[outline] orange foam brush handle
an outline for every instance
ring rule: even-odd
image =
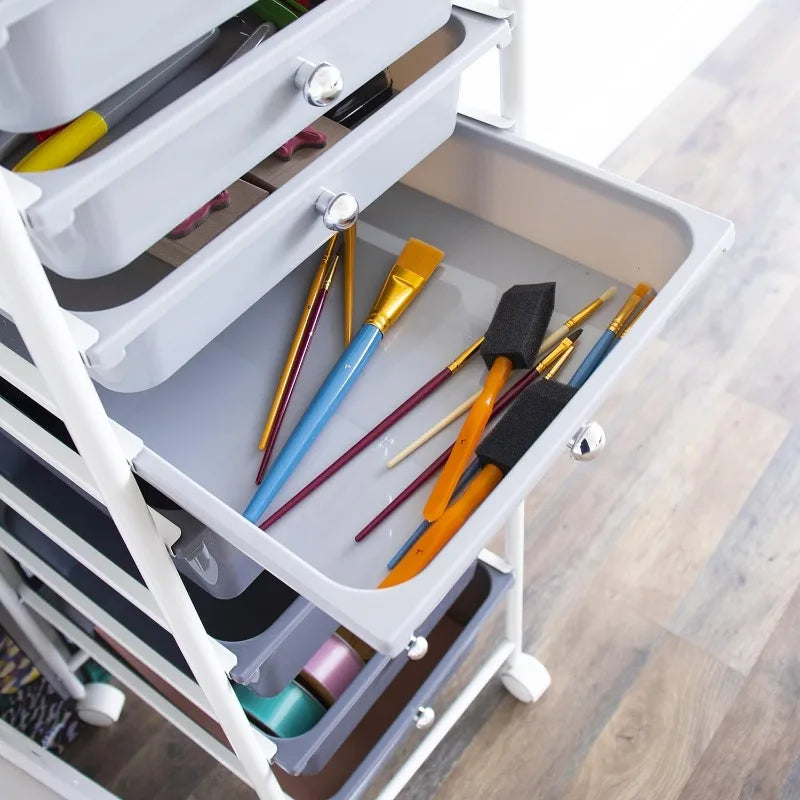
[[[449,457],[423,509],[423,517],[430,522],[434,522],[443,514],[451,499],[460,478],[467,466],[474,451],[489,420],[497,398],[512,370],[512,362],[504,356],[496,358],[485,380],[482,392],[473,405],[457,437]]]
[[[502,479],[503,475],[499,468],[492,464],[487,464],[468,486],[463,493],[420,538],[408,553],[402,558],[377,588],[385,588],[401,584],[419,574],[445,546],[471,515]]]

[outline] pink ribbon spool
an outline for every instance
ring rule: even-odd
[[[365,664],[356,652],[340,638],[334,634],[324,643],[305,665],[299,677],[311,691],[321,699],[326,706],[332,706],[356,677]]]

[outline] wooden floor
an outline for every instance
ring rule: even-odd
[[[800,795],[800,159],[800,2],[794,0],[767,1],[609,160],[608,168],[735,220],[738,243],[640,361],[598,415],[608,434],[608,450],[593,464],[562,463],[528,501],[527,643],[553,672],[553,686],[537,706],[520,706],[494,682],[402,795],[407,799],[521,798],[531,800],[797,800]],[[72,761],[127,800],[244,800],[253,794],[132,697],[117,727],[85,737],[71,752]]]

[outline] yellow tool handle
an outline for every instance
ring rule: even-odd
[[[344,342],[346,348],[352,338],[355,272],[356,226],[354,225],[344,231],[344,240],[343,244],[344,256]]]
[[[397,585],[411,579],[422,571],[445,546],[480,504],[498,484],[504,475],[494,464],[487,464],[470,483],[462,494],[444,513],[438,520],[429,527],[413,547],[388,574],[377,588],[385,588]]]
[[[467,466],[472,455],[489,420],[497,398],[512,371],[513,365],[509,358],[502,356],[496,358],[486,378],[480,395],[473,405],[457,437],[447,461],[423,509],[423,517],[432,523],[443,514],[451,499],[460,478]]]
[[[34,172],[45,171],[65,166],[73,161],[108,132],[108,126],[104,118],[93,109],[83,114],[67,126],[42,142],[14,166],[13,172]]]
[[[329,261],[337,240],[337,233],[330,240],[311,285],[277,388],[259,443],[259,450],[264,450],[276,421],[286,390],[292,367],[297,357],[314,302],[322,287],[327,271]]]

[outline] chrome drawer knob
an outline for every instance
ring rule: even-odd
[[[604,430],[600,424],[594,420],[583,425],[576,433],[568,444],[571,456],[574,460],[583,461],[589,461],[593,459],[604,449],[606,442],[606,435]]]
[[[316,208],[322,215],[324,225],[332,231],[343,231],[355,224],[360,212],[358,203],[354,196],[348,193],[335,193],[325,188],[316,201]]]
[[[320,107],[328,107],[341,96],[344,86],[343,77],[338,68],[326,62],[315,64],[304,60],[295,74],[295,85],[302,90],[303,96],[306,102],[313,106]]]
[[[407,647],[407,655],[410,660],[420,660],[428,653],[428,643],[426,638],[422,636],[413,636]]]
[[[420,706],[415,713],[415,727],[418,729],[424,729],[429,727],[435,720],[436,715],[433,708],[425,706]]]

